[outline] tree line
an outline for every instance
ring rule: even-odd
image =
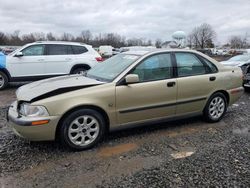
[[[5,33],[0,31],[0,45],[14,45],[18,46],[37,41],[66,41],[79,42],[89,44],[94,47],[98,47],[101,45],[110,45],[116,48],[130,46],[150,46],[154,45],[159,49],[163,43],[161,39],[157,39],[154,41],[144,38],[127,38],[116,33],[101,33],[97,35],[93,35],[90,30],[85,30],[81,31],[79,35],[76,36],[66,32],[59,36],[51,32],[47,33],[39,32],[35,32],[27,34],[20,34],[20,31],[17,30],[12,33]],[[187,35],[186,39],[186,43],[189,48],[194,49],[198,49],[211,48],[215,47],[214,42],[216,38],[216,33],[212,26],[206,23],[205,23],[193,28],[193,30]],[[250,46],[247,40],[247,33],[244,37],[240,36],[230,36],[228,42],[225,46],[233,48],[249,48]]]
[[[75,36],[69,33],[64,33],[60,36],[56,35],[51,32],[47,33],[40,32],[36,32],[27,34],[20,35],[20,31],[15,31],[12,33],[5,33],[0,31],[0,45],[9,45],[18,46],[37,41],[64,41],[79,42],[89,44],[95,47],[99,47],[101,45],[110,45],[117,48],[119,47],[132,46],[150,46],[154,45],[151,40],[148,40],[144,38],[136,38],[126,39],[126,37],[115,33],[109,33],[99,34],[94,36],[89,30],[84,30],[77,36]]]

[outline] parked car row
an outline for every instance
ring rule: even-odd
[[[92,67],[103,61],[102,57],[89,45],[79,43],[67,42],[34,42],[26,45],[16,50],[8,55],[0,54],[0,90],[5,88],[9,82],[24,81],[36,80],[46,78],[62,75],[82,73],[88,70]]]
[[[242,71],[238,66],[227,67],[203,54],[196,51],[182,50],[128,51],[109,58],[103,63],[97,63],[97,56],[89,46],[72,43],[53,49],[54,44],[36,43],[25,47],[12,54],[11,58],[26,58],[25,54],[37,54],[33,57],[38,56],[37,60],[56,55],[62,55],[66,58],[71,57],[73,62],[80,52],[86,49],[83,54],[90,52],[88,65],[92,68],[84,75],[70,75],[43,80],[22,86],[16,91],[17,99],[10,107],[8,113],[9,122],[16,134],[27,139],[35,141],[54,140],[58,138],[65,146],[75,150],[84,150],[92,147],[101,141],[106,133],[110,131],[130,127],[186,117],[201,115],[209,122],[216,122],[221,120],[227,111],[227,107],[237,101],[243,92],[242,81]],[[47,64],[51,62],[54,73],[63,66],[60,61],[53,62],[53,57]],[[67,62],[62,63],[71,65],[58,73],[69,73],[74,65]],[[37,71],[34,64],[30,62],[33,71]],[[15,67],[7,66],[7,70],[11,67],[14,72]],[[19,66],[20,71],[28,71]],[[45,66],[40,69],[47,70]],[[75,48],[80,51],[75,52]]]

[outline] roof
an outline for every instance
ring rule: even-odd
[[[84,43],[76,42],[62,41],[37,41],[31,44],[37,43],[42,44],[61,44],[76,45],[87,45]]]
[[[142,56],[150,52],[151,51],[145,51],[147,50],[143,51],[139,51],[135,50],[137,51],[130,50],[132,51],[127,51],[122,53],[124,54],[137,55]]]
[[[157,49],[148,51],[144,50],[146,51],[129,51],[123,52],[123,54],[127,54],[136,55],[142,56],[147,54],[151,54],[165,52],[190,52],[202,55],[203,57],[204,55],[204,54],[195,50],[184,49],[172,48],[170,49],[161,48]]]

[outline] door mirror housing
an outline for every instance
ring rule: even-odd
[[[136,74],[128,74],[125,78],[125,83],[128,84],[138,83],[139,81],[139,76]]]
[[[21,52],[17,52],[15,55],[15,57],[22,57],[23,55],[23,53]]]

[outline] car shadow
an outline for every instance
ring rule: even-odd
[[[201,118],[202,117],[192,117],[194,118],[181,119],[183,120],[168,121],[156,124],[151,124],[138,127],[130,128],[122,130],[111,132],[107,134],[102,143],[98,144],[98,146],[97,146],[92,149],[88,150],[89,151],[99,149],[105,146],[109,143],[117,140],[126,138],[127,139],[138,136],[142,136],[145,134],[152,134],[157,132],[166,131],[174,131],[179,134],[181,134],[181,131],[185,131],[186,127],[187,129],[191,127],[193,127],[192,128],[200,126],[200,124],[204,123]],[[49,152],[64,152],[62,153],[73,152],[70,150],[62,146],[59,140],[55,140],[57,141],[35,141],[37,142],[25,141],[27,147],[27,143],[28,144],[30,148],[37,150]]]

